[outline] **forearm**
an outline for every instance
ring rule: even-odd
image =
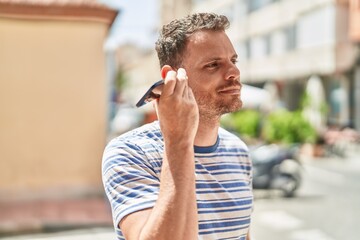
[[[165,152],[161,174],[160,185],[160,190],[159,197],[153,209],[140,234],[140,239],[154,239],[158,240],[165,239],[170,239],[174,240],[179,239],[197,239],[198,231],[197,209],[196,198],[195,175],[195,169],[193,145],[178,149],[168,146],[169,150]]]

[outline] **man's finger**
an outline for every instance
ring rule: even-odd
[[[164,80],[164,86],[162,91],[162,95],[164,96],[168,96],[172,95],[175,89],[176,83],[176,77],[177,73],[175,71],[171,70],[169,71],[168,71]]]
[[[185,69],[181,68],[179,68],[177,72],[177,80],[174,92],[176,92],[180,94],[180,95],[184,95],[185,88],[187,85],[187,75]]]

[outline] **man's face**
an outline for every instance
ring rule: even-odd
[[[243,104],[240,98],[240,92],[241,88],[240,79],[240,72],[236,65],[237,59],[237,55],[232,44],[224,31],[210,31],[206,30],[197,32],[190,36],[189,41],[186,47],[183,59],[183,66],[187,72],[189,81],[189,85],[192,89],[199,107],[200,115],[206,118],[220,117],[222,114],[239,110]]]

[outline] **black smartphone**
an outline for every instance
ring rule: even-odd
[[[164,82],[164,80],[159,80],[150,87],[140,100],[136,103],[136,107],[140,107],[160,97],[162,90]]]

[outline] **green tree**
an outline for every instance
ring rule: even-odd
[[[303,116],[301,111],[296,111],[278,110],[268,115],[264,123],[262,131],[263,138],[267,141],[273,143],[275,142],[280,143],[315,143],[317,136],[315,129],[311,125]]]
[[[222,118],[222,125],[226,128],[236,132],[241,135],[246,137],[255,138],[259,137],[259,128],[261,116],[259,112],[255,110],[249,109],[245,109],[247,110],[241,110],[227,115]]]

